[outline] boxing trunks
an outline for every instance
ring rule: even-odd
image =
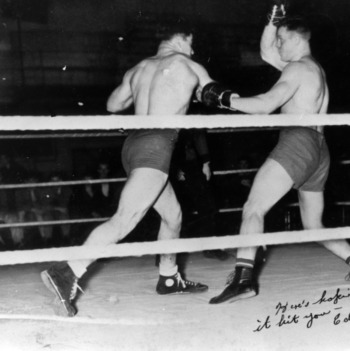
[[[122,159],[123,167],[128,175],[134,168],[154,168],[168,174],[172,155],[178,136],[178,131],[171,129],[149,129],[145,130],[134,130],[130,132],[124,143],[122,150]]]
[[[304,127],[291,127],[282,129],[280,133],[278,144],[270,154],[269,158],[273,159],[279,163],[287,172],[294,182],[294,188],[305,191],[312,191],[316,192],[323,191],[329,172],[330,160],[328,148],[325,139],[324,135],[310,128]]]

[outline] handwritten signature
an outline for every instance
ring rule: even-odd
[[[342,323],[346,323],[350,322],[350,312],[345,316],[338,312],[343,308],[340,304],[341,300],[350,298],[350,288],[346,289],[348,290],[347,294],[340,293],[340,288],[338,288],[334,294],[329,294],[325,289],[320,298],[313,302],[304,300],[293,304],[286,302],[285,303],[279,302],[275,307],[275,315],[266,315],[265,319],[257,320],[258,326],[252,332],[258,332],[275,327],[279,328],[288,325],[295,325],[304,322],[307,329],[309,329],[319,320],[326,318],[331,318],[332,324],[336,326]],[[314,306],[320,306],[320,305],[326,308],[321,312],[317,313],[308,311]]]

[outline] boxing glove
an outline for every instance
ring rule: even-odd
[[[230,108],[231,106],[230,99],[232,94],[239,96],[229,89],[223,86],[216,82],[211,82],[204,86],[201,93],[201,100],[204,105],[209,107]]]
[[[268,13],[267,18],[268,24],[271,23],[275,26],[278,26],[281,21],[285,18],[286,14],[285,5],[283,2],[284,1],[274,1],[274,3],[271,8],[270,12]]]

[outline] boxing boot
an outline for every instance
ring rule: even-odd
[[[208,302],[211,304],[217,304],[227,302],[231,303],[236,301],[242,299],[248,298],[257,295],[257,290],[254,282],[253,281],[253,268],[243,267],[239,266],[230,274],[227,281],[227,285],[221,294],[213,298]]]
[[[208,286],[200,283],[196,283],[188,280],[182,279],[182,278],[179,272],[171,276],[164,276],[160,275],[158,283],[156,289],[157,293],[162,295],[166,294],[187,293],[199,293],[204,292],[208,290]]]

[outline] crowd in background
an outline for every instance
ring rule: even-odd
[[[9,155],[0,154],[0,185],[11,184],[26,184],[30,186],[11,189],[0,189],[0,223],[9,227],[0,228],[0,250],[12,250],[81,245],[89,233],[100,221],[113,215],[117,208],[123,182],[116,182],[78,185],[44,186],[31,186],[31,184],[72,180],[71,176],[57,172],[43,174],[25,169],[15,162]],[[170,178],[183,211],[182,237],[200,237],[235,234],[239,232],[241,217],[240,209],[248,196],[255,173],[253,172],[213,176],[210,148],[207,143],[207,134],[205,130],[181,131],[173,159]],[[334,227],[347,224],[348,210],[349,206],[345,204],[337,207],[327,206],[338,201],[346,201],[346,183],[347,172],[334,166],[326,188],[326,212],[325,225]],[[292,192],[282,200],[283,204],[273,208],[267,217],[265,232],[301,229],[298,207],[294,206],[297,201],[296,194]],[[156,240],[159,223],[158,214],[151,209],[128,237],[127,241],[143,241]],[[86,180],[113,178],[111,166],[106,159],[97,160],[95,167],[85,172],[79,179]],[[258,153],[248,152],[238,157],[235,163],[227,165],[229,169],[239,170],[254,169],[260,167],[261,159]],[[77,220],[81,223],[36,225],[37,222]],[[32,225],[12,226],[12,224],[30,222]],[[220,213],[220,209],[232,209],[232,211]],[[97,219],[84,223],[79,219]],[[221,259],[225,256],[216,252]],[[208,165],[206,171],[204,165]]]
[[[8,189],[0,189],[0,221],[4,224],[9,224],[30,222],[32,225],[11,226],[0,229],[0,250],[7,250],[28,249],[65,246],[80,245],[96,223],[85,223],[73,224],[63,222],[70,219],[78,219],[103,218],[110,217],[114,212],[118,203],[120,186],[114,183],[85,184],[72,186],[56,184],[62,181],[66,181],[68,177],[58,172],[53,172],[48,175],[39,174],[35,172],[31,172],[22,168],[6,155],[0,155],[0,184],[28,184],[28,187],[20,187]],[[86,173],[83,179],[105,179],[111,177],[109,164],[104,161],[99,161],[95,170]],[[36,222],[58,221],[63,221],[62,225],[36,225]],[[56,182],[54,186],[35,186],[36,183]]]

